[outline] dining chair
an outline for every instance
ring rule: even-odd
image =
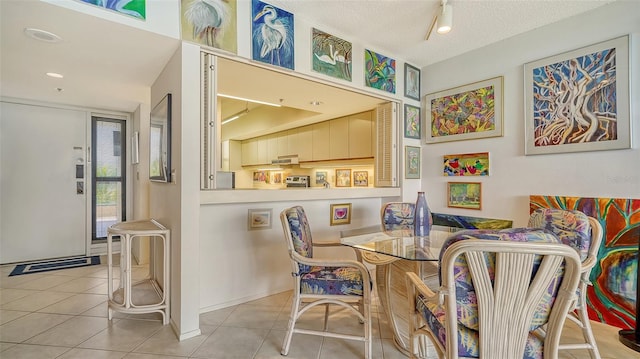
[[[570,247],[559,242],[556,236],[544,229],[517,228],[501,230],[466,230],[453,234],[442,247],[440,264],[441,288],[434,290],[426,285],[414,273],[406,272],[409,312],[410,354],[412,358],[423,357],[425,338],[429,338],[440,358],[482,358],[486,359],[509,358],[557,358],[559,341],[566,314],[575,299],[575,293],[580,277],[580,260],[576,251]],[[422,338],[423,347],[417,349],[417,341]],[[538,331],[545,324],[546,332]]]
[[[380,211],[382,229],[386,231],[391,230],[396,230],[400,229],[404,230],[413,228],[415,209],[415,204],[408,202],[388,202],[381,207],[381,213]]]
[[[372,354],[371,297],[372,285],[368,270],[361,262],[350,260],[318,259],[313,257],[313,243],[311,229],[303,207],[295,206],[283,210],[280,215],[292,268],[292,275],[294,282],[293,298],[287,331],[284,340],[281,354],[287,356],[294,333],[306,334],[361,341],[365,342],[365,358],[370,359]],[[356,316],[363,325],[363,335],[359,336],[332,332],[328,331],[329,305],[337,305],[347,309]],[[324,322],[324,327],[322,331],[296,328],[297,321],[305,312],[319,305],[325,305]]]
[[[584,343],[560,344],[558,349],[587,349],[592,359],[601,359],[589,319],[586,299],[587,287],[592,284],[590,280],[591,272],[598,260],[598,255],[603,235],[602,225],[596,219],[576,210],[568,210],[545,208],[538,208],[530,215],[528,227],[537,228],[544,228],[554,233],[563,243],[572,247],[578,252],[582,262],[581,269],[581,278],[578,288],[578,295],[575,304],[568,313],[568,318],[578,325],[581,329]]]

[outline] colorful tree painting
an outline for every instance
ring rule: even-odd
[[[638,265],[637,261],[638,245],[640,238],[640,199],[574,197],[531,195],[530,200],[530,213],[539,208],[552,208],[578,210],[598,220],[603,228],[603,240],[598,255],[598,262],[591,272],[590,281],[594,284],[588,287],[587,294],[588,311],[590,319],[602,322],[625,329],[635,329],[636,287]]]

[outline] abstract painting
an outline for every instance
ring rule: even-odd
[[[502,105],[503,93],[502,89],[503,77],[494,78],[426,95],[424,103],[425,107],[425,114],[429,114],[428,126],[426,126],[426,142],[430,143],[503,136],[502,124]]]
[[[530,195],[530,213],[539,208],[553,208],[573,210],[578,210],[598,220],[603,228],[603,238],[595,267],[591,271],[590,280],[593,285],[587,287],[587,298],[588,310],[590,319],[602,322],[624,329],[635,329],[636,315],[636,288],[638,269],[637,255],[640,238],[640,199],[575,197],[557,196]]]
[[[227,51],[233,53],[237,53],[237,0],[181,0],[181,15],[182,39],[186,41],[194,42],[202,45]]]
[[[294,21],[293,14],[258,0],[252,0],[252,59],[265,63],[294,70]]]
[[[317,72],[330,76],[348,81],[352,81],[352,43],[329,34],[312,27],[312,69]]]
[[[419,101],[420,99],[420,69],[406,63],[404,65],[404,95],[405,97]]]
[[[629,148],[631,143],[630,136],[629,73],[629,36],[624,36],[615,39],[525,64],[525,84],[526,154],[539,154],[602,150]]]
[[[444,169],[443,170],[445,176],[489,176],[489,152],[484,152],[482,153],[456,154],[443,156]]]
[[[80,0],[80,1],[97,6],[120,13],[126,15],[140,19],[146,19],[146,0],[111,0],[107,1],[103,0]]]
[[[396,60],[381,55],[370,50],[365,50],[365,86],[396,94]]]
[[[408,138],[421,139],[421,133],[420,108],[406,104],[404,106],[404,137]]]
[[[419,179],[420,177],[421,157],[420,159],[421,148],[412,146],[405,146],[405,179]]]

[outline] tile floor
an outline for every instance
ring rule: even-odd
[[[201,336],[179,342],[169,326],[162,326],[159,315],[116,315],[112,322],[107,320],[107,273],[106,264],[44,273],[7,277],[14,266],[0,266],[0,359],[35,358],[39,359],[58,358],[146,359],[151,358],[226,358],[249,359],[284,358],[279,354],[286,327],[291,297],[289,291],[239,305],[202,314],[200,318]],[[342,359],[363,358],[364,345],[358,342],[296,334],[288,358]],[[390,329],[374,297],[373,316],[373,357],[382,359],[405,358],[394,346]],[[617,329],[595,322],[594,328],[603,358],[631,359],[640,358],[640,354],[625,347],[617,341]],[[353,318],[343,313],[336,313],[329,328],[338,328],[345,333],[359,333],[361,326]],[[302,325],[308,328],[321,328],[322,311],[309,311]],[[577,350],[561,352],[560,358],[589,358],[586,351]],[[576,328],[569,323],[562,338],[569,339],[577,334]],[[138,268],[138,275],[144,272],[143,268]]]

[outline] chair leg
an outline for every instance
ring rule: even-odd
[[[577,310],[577,315],[581,324],[582,333],[585,341],[587,343],[592,347],[588,349],[591,359],[601,359],[601,357],[593,333],[588,315],[587,307],[586,302],[586,294],[582,290],[579,296],[579,304]]]
[[[288,355],[289,350],[295,325],[300,307],[301,301],[295,294],[292,303],[291,312],[290,314],[287,332],[286,332],[282,347],[281,354],[285,356]]]
[[[370,302],[367,306],[363,297],[361,306],[364,310],[364,326],[365,348],[365,359],[372,359],[372,324],[371,311]]]

